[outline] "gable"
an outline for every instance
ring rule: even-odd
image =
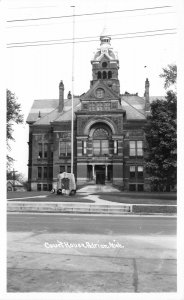
[[[98,80],[88,91],[88,92],[84,94],[81,98],[81,101],[90,100],[110,100],[119,99],[119,98],[116,92],[111,89],[106,85],[104,84],[102,80]],[[97,90],[100,89],[104,90],[104,96],[100,98],[97,95]]]

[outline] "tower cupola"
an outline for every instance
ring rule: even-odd
[[[111,38],[109,34],[108,35],[107,30],[105,27],[104,29],[100,36],[100,46],[97,50],[92,61],[91,60],[92,68],[92,77],[91,86],[97,81],[102,79],[104,83],[119,95],[120,93],[120,86],[118,76],[119,62],[117,52],[115,52],[111,46]]]

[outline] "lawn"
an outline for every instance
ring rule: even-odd
[[[102,194],[100,195],[100,199],[113,202],[119,203],[138,204],[144,204],[171,205],[176,205],[177,203],[177,202],[174,196],[171,196],[169,197],[165,195],[160,195],[147,194],[143,196],[135,194],[131,195],[133,194],[126,195],[128,194],[119,193],[119,194],[112,195],[106,194]]]
[[[77,194],[73,196],[65,196],[54,194],[49,193],[51,192],[9,192],[7,196],[7,199],[12,202],[16,201],[33,202],[67,202],[90,203],[94,203],[94,201],[87,199],[85,199],[85,196],[77,195]],[[47,196],[45,197],[40,197],[42,196]]]

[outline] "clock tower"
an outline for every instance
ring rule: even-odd
[[[100,46],[97,50],[92,61],[91,60],[92,68],[92,76],[91,87],[99,80],[101,81],[111,89],[119,96],[120,94],[120,86],[118,76],[119,62],[117,53],[113,51],[112,47],[111,46],[111,37],[107,34],[106,29],[104,29],[100,37]]]

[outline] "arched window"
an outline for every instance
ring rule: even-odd
[[[103,128],[98,128],[94,131],[93,136],[93,155],[97,156],[104,155],[108,155],[109,153],[109,135],[108,131]]]
[[[104,70],[103,72],[103,79],[106,79],[107,78],[107,74]]]
[[[112,77],[112,72],[110,71],[108,71],[108,79],[111,79]]]
[[[97,78],[100,79],[101,79],[101,72],[99,70],[98,73]]]

